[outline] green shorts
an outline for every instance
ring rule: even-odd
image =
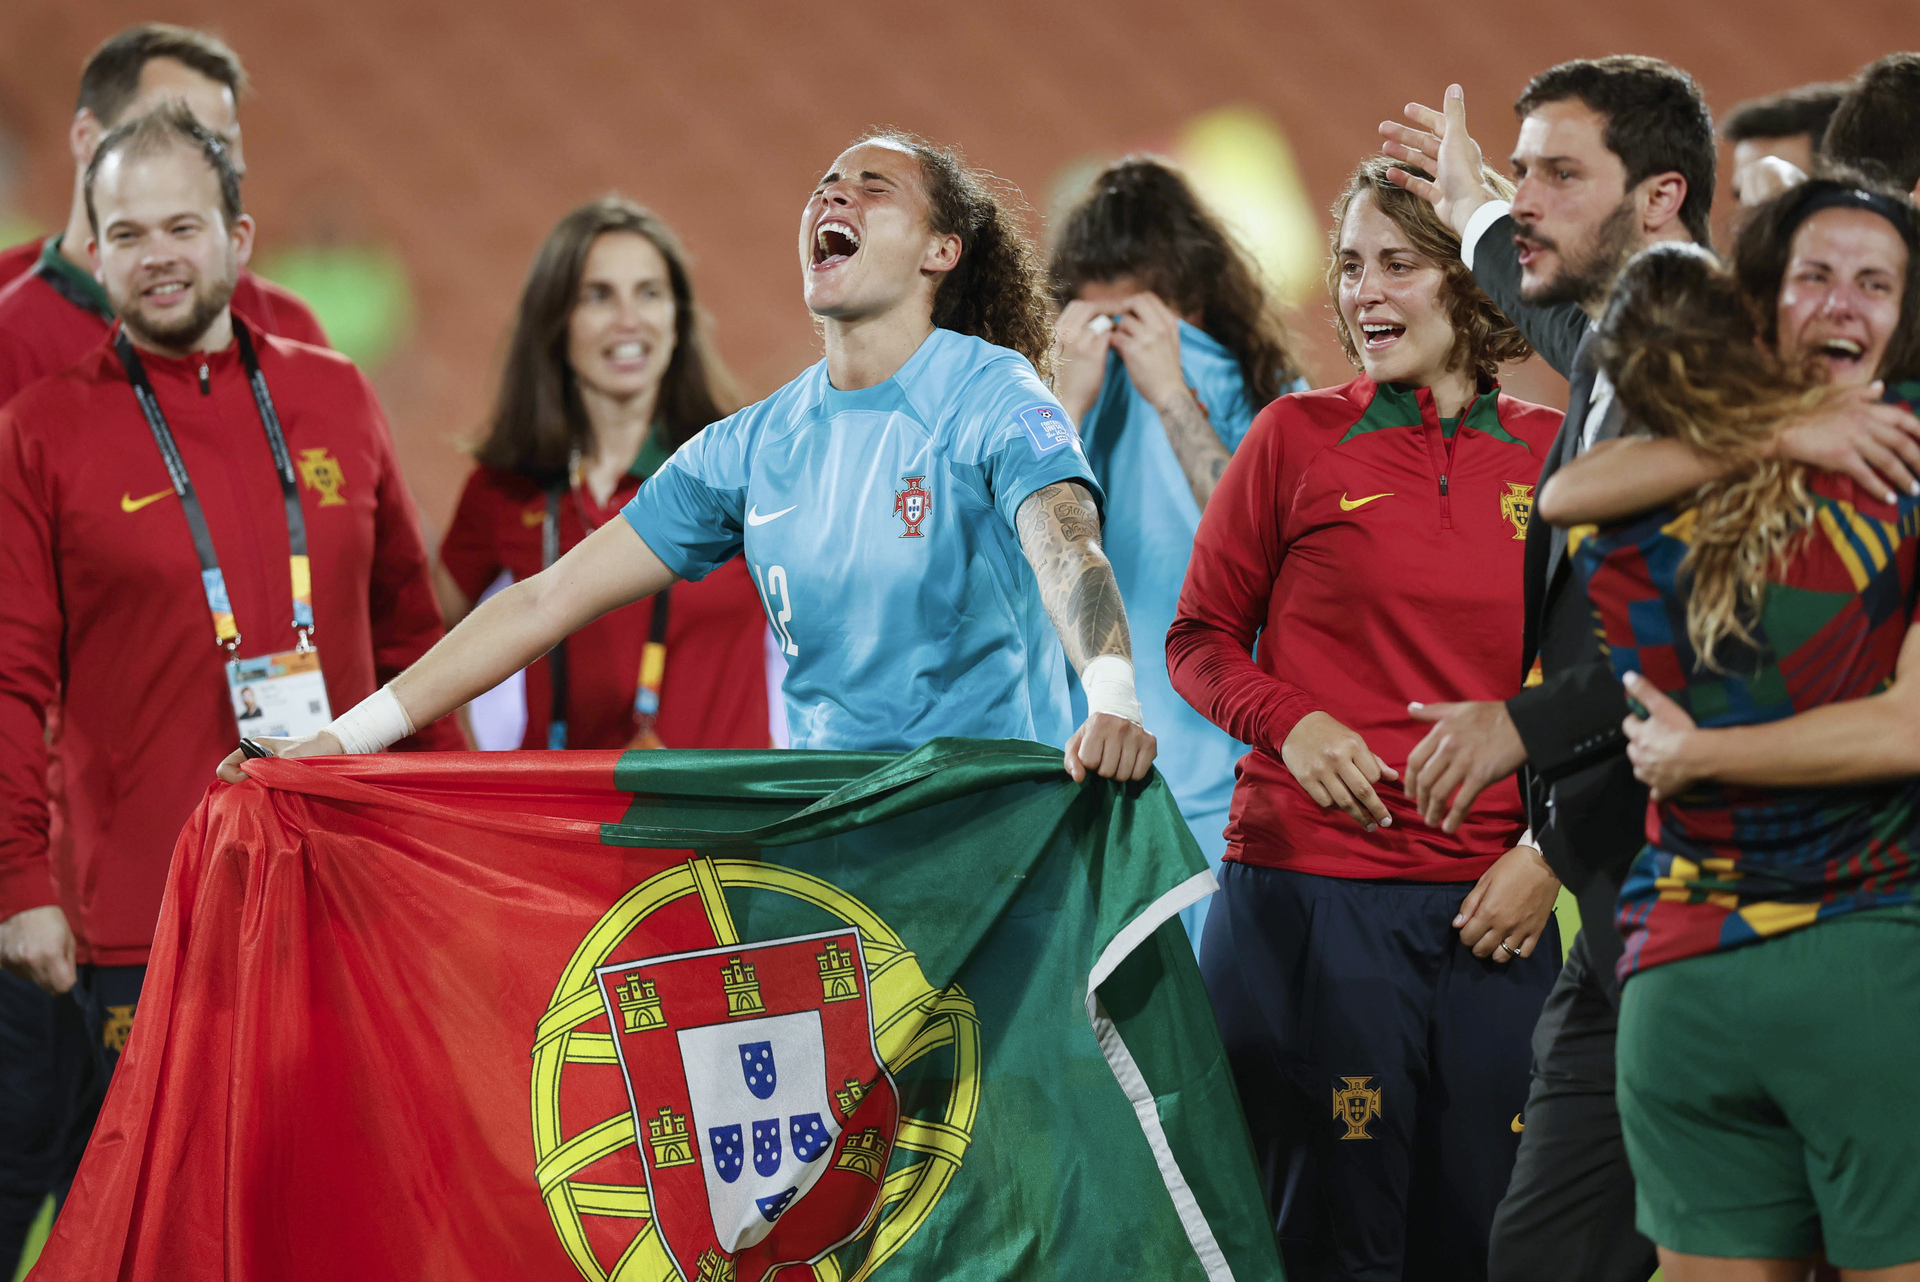
[[[1617,1093],[1625,1140],[1637,1186],[1637,1227],[1660,1246],[1685,1254],[1742,1258],[1795,1258],[1820,1251],[1842,1269],[1884,1268],[1920,1260],[1920,905],[1848,913],[1763,942],[1658,966],[1629,977],[1619,1023]]]

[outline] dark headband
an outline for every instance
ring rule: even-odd
[[[1782,229],[1782,235],[1789,242],[1800,226],[1816,213],[1835,208],[1861,210],[1877,214],[1890,223],[1907,244],[1910,253],[1920,253],[1920,222],[1916,222],[1916,211],[1910,203],[1880,193],[1853,187],[1830,187],[1807,199],[1792,213]]]

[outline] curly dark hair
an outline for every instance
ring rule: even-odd
[[[1084,286],[1130,276],[1182,314],[1198,314],[1200,328],[1235,356],[1254,411],[1264,407],[1300,374],[1298,365],[1289,352],[1286,333],[1268,299],[1253,262],[1172,165],[1154,156],[1125,156],[1093,179],[1091,193],[1066,216],[1051,256],[1049,275],[1054,303],[1064,307]]]
[[[1017,189],[987,172],[969,167],[957,149],[939,145],[915,134],[890,128],[871,131],[849,144],[849,148],[874,144],[908,150],[920,163],[929,210],[929,226],[938,235],[957,235],[961,241],[961,257],[936,288],[931,322],[937,327],[975,336],[1023,354],[1045,380],[1051,373],[1052,317],[1044,295],[1036,254],[1018,215],[1027,208]]]
[[[1365,159],[1354,171],[1331,209],[1333,219],[1326,284],[1337,303],[1340,281],[1340,242],[1346,218],[1354,202],[1365,195],[1408,236],[1413,248],[1442,268],[1450,320],[1456,336],[1448,368],[1471,368],[1483,386],[1495,382],[1498,365],[1527,358],[1532,350],[1522,335],[1485,294],[1462,259],[1460,238],[1436,215],[1431,204],[1393,183],[1388,174],[1396,168],[1429,181],[1431,176],[1417,167],[1378,156]],[[1345,355],[1357,370],[1362,364],[1355,340],[1336,304],[1333,321]],[[1492,170],[1483,168],[1483,178],[1504,197],[1511,197],[1513,185]]]
[[[1884,215],[1893,219],[1909,250],[1897,327],[1891,337],[1878,375],[1895,381],[1920,377],[1920,214],[1914,211],[1905,191],[1855,171],[1825,165],[1819,174],[1752,210],[1738,231],[1733,249],[1733,269],[1743,289],[1761,308],[1760,334],[1770,347],[1778,340],[1777,302],[1791,257],[1793,238],[1811,203],[1839,192],[1856,189],[1881,196]]]
[[[661,382],[656,408],[670,445],[677,447],[710,423],[728,414],[738,403],[731,377],[707,340],[705,318],[695,298],[685,252],[674,233],[658,215],[615,193],[570,210],[548,235],[536,255],[523,288],[496,399],[486,434],[473,452],[481,464],[521,473],[545,485],[565,474],[571,451],[587,444],[590,425],[567,354],[568,327],[588,254],[600,235],[619,233],[637,234],[652,243],[666,262],[675,304],[675,349]]]

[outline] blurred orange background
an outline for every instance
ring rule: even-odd
[[[1009,0],[933,3],[602,4],[576,0],[250,0],[240,3],[6,0],[0,24],[0,221],[16,240],[63,224],[73,176],[65,139],[82,61],[99,40],[136,20],[163,19],[217,31],[241,53],[256,87],[242,108],[249,208],[260,222],[261,270],[312,292],[337,340],[362,356],[382,394],[432,538],[448,517],[468,464],[459,449],[485,415],[514,300],[535,247],[561,212],[612,188],[659,210],[686,240],[722,352],[750,396],[765,395],[818,357],[818,339],[799,300],[795,242],[799,210],[814,179],[848,139],[870,125],[898,125],[962,147],[970,159],[1020,187],[1034,208],[1034,232],[1092,166],[1130,150],[1156,149],[1186,161],[1299,300],[1291,319],[1317,384],[1345,380],[1318,277],[1327,205],[1353,162],[1377,145],[1375,126],[1410,98],[1436,103],[1450,79],[1464,84],[1474,131],[1496,163],[1514,140],[1511,101],[1533,72],[1568,58],[1627,51],[1664,56],[1695,73],[1717,114],[1746,98],[1849,72],[1916,39],[1911,0],[1814,5],[1772,0],[1610,0],[1581,4],[1378,1],[1362,4]],[[1516,392],[1559,403],[1565,388],[1548,372],[1525,369],[1509,382]]]

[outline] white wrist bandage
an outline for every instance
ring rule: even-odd
[[[405,710],[388,687],[383,686],[372,695],[345,713],[335,718],[325,729],[336,736],[347,754],[362,754],[379,752],[414,733],[416,729]]]
[[[1104,713],[1120,717],[1137,725],[1142,723],[1141,707],[1136,697],[1133,666],[1129,660],[1113,655],[1102,655],[1090,661],[1080,675],[1080,680],[1087,699],[1088,715]]]

